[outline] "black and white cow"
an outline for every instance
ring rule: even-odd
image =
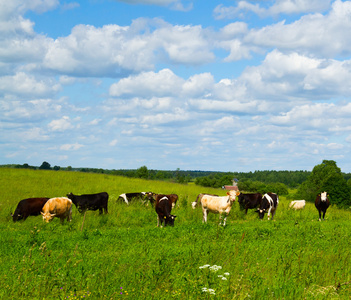
[[[248,209],[254,209],[258,207],[261,203],[262,199],[262,194],[258,193],[250,193],[246,194],[240,193],[238,197],[238,201],[240,208],[240,209],[244,210],[245,208],[245,214],[247,214]]]
[[[77,208],[80,213],[84,213],[87,210],[99,210],[99,213],[102,214],[104,209],[104,213],[108,213],[108,200],[109,196],[107,192],[101,192],[103,193],[92,194],[88,194],[77,196],[79,195],[74,195],[73,193],[67,194],[67,197],[72,200],[73,203]]]
[[[172,200],[164,194],[163,197],[156,197],[156,200],[155,209],[158,216],[157,221],[157,226],[159,227],[161,223],[161,227],[162,227],[163,221],[165,226],[170,225],[170,226],[174,226],[174,221],[176,217],[177,216],[171,215],[172,205]]]
[[[119,195],[118,200],[123,201],[127,204],[128,204],[134,199],[136,200],[140,200],[145,201],[146,197],[147,197],[147,193],[145,192],[134,192],[132,193],[124,193]]]
[[[261,202],[257,211],[259,214],[259,218],[261,219],[265,218],[264,217],[265,212],[267,212],[268,220],[270,219],[270,215],[272,212],[272,219],[273,219],[278,205],[279,203],[279,199],[277,194],[273,193],[267,193],[263,195]]]
[[[325,215],[328,208],[330,204],[330,200],[329,200],[327,192],[323,192],[318,194],[315,201],[315,206],[317,209],[319,213],[319,221],[321,221],[321,215],[323,211],[323,220],[325,219]]]

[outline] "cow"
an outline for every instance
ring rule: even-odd
[[[264,217],[265,212],[267,212],[268,217],[268,221],[270,219],[270,215],[272,212],[272,219],[273,219],[278,205],[279,203],[279,198],[277,194],[273,193],[267,193],[263,195],[261,203],[258,210],[257,211],[259,214],[259,218],[261,219],[265,218]]]
[[[171,215],[172,206],[173,202],[172,201],[168,196],[164,195],[157,197],[156,196],[155,209],[158,216],[157,219],[157,227],[161,226],[162,228],[163,221],[165,226],[170,225],[170,226],[174,226],[174,221],[176,217],[175,215]]]
[[[262,194],[260,193],[250,193],[246,194],[240,193],[240,194],[238,197],[238,202],[241,210],[244,210],[245,208],[245,214],[247,214],[248,209],[254,209],[258,207],[261,203],[262,199]]]
[[[222,197],[217,196],[203,195],[201,199],[201,202],[203,214],[203,222],[207,223],[207,218],[208,212],[211,212],[216,214],[220,214],[220,218],[222,218],[222,214],[225,214],[223,225],[224,226],[225,226],[226,220],[226,215],[228,215],[231,209],[232,205],[235,200],[237,195],[239,195],[240,192],[232,190],[227,192],[227,196],[220,196]]]
[[[83,213],[88,210],[99,210],[99,214],[102,214],[104,209],[105,214],[109,213],[108,212],[108,200],[109,196],[107,192],[103,192],[101,193],[93,194],[75,195],[72,193],[67,194],[67,197],[72,200],[72,201],[77,208],[80,213]]]
[[[41,214],[41,211],[44,205],[49,199],[50,198],[28,198],[20,201],[17,206],[15,211],[12,216],[14,222],[21,220],[26,220],[28,216],[36,216]]]
[[[134,200],[132,199],[137,199],[142,200],[144,201],[147,196],[147,193],[145,192],[135,192],[131,193],[124,193],[119,195],[118,200],[124,201],[127,205],[128,205],[130,201]]]
[[[305,200],[293,200],[295,201],[291,201],[289,205],[289,208],[296,210],[300,210],[305,208],[306,202]]]
[[[52,198],[47,201],[43,207],[41,213],[45,222],[48,223],[55,217],[56,217],[60,218],[61,222],[62,224],[67,217],[67,221],[71,221],[72,217],[71,218],[72,212],[72,202],[69,198],[63,197],[55,197],[57,198]]]
[[[201,193],[199,194],[198,195],[196,199],[196,201],[192,202],[192,208],[195,209],[199,201],[201,202],[202,197],[205,195],[216,196],[218,197],[219,196],[215,194]]]
[[[322,192],[324,193],[319,193],[316,197],[315,202],[315,206],[317,209],[319,213],[319,221],[321,221],[321,214],[323,211],[323,220],[325,220],[325,215],[328,208],[330,204],[330,200],[329,200],[327,192]]]
[[[156,194],[148,191],[147,196],[149,200],[152,204],[156,202],[157,204],[157,200],[163,198],[163,197],[167,197],[171,202],[172,206],[172,208],[174,208],[178,200],[178,195],[176,194]]]

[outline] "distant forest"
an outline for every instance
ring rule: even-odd
[[[148,169],[145,165],[137,169],[118,169],[84,168],[75,168],[70,166],[66,167],[54,166],[52,167],[48,162],[44,161],[40,166],[31,166],[27,164],[19,165],[14,164],[10,165],[2,165],[1,167],[34,169],[64,171],[73,171],[80,172],[99,173],[123,176],[127,177],[154,180],[162,180],[186,184],[193,181],[196,185],[219,188],[225,185],[232,185],[234,180],[242,185],[250,186],[254,185],[256,186],[261,183],[266,184],[280,183],[284,185],[288,188],[295,188],[297,187],[307,180],[311,173],[310,171],[305,171],[301,170],[297,171],[289,171],[285,170],[281,171],[269,170],[249,172],[223,172],[209,171],[189,170],[185,171],[178,168],[177,170],[158,170]],[[342,173],[342,175],[347,182],[351,178],[351,173]]]

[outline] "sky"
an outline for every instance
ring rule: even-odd
[[[169,170],[192,170],[242,172],[261,170],[309,170],[326,159],[335,161],[342,172],[351,172],[351,38],[351,1],[313,0],[210,1],[198,0],[86,0],[82,1],[36,0],[0,0],[0,164],[25,164],[39,166],[46,160],[50,165],[112,169],[136,169],[145,165],[148,169]]]

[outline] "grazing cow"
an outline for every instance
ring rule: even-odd
[[[245,209],[245,214],[247,214],[248,209],[254,209],[258,207],[261,203],[262,199],[262,194],[258,193],[245,194],[241,193],[240,194],[238,197],[238,202],[240,206],[240,209],[243,210]]]
[[[55,197],[57,198],[52,198],[47,201],[43,207],[41,213],[43,217],[43,220],[48,223],[50,221],[55,217],[61,218],[60,219],[62,224],[67,217],[67,221],[71,221],[72,209],[72,202],[69,198],[63,197]]]
[[[171,202],[172,206],[172,208],[174,208],[178,200],[178,195],[176,194],[167,194],[169,195],[163,194],[157,194],[150,192],[148,192],[147,195],[148,198],[152,204],[155,202],[157,203],[157,200],[163,198],[163,197],[167,197]]]
[[[146,192],[135,192],[133,193],[124,193],[120,195],[119,194],[118,200],[125,201],[127,205],[130,201],[134,199],[142,200],[144,201],[147,194]]]
[[[227,196],[223,196],[221,197],[217,196],[203,195],[201,199],[201,202],[203,214],[203,222],[207,222],[207,218],[208,212],[217,213],[215,214],[219,213],[221,218],[223,213],[225,213],[224,222],[223,221],[223,226],[225,226],[226,220],[226,215],[228,215],[231,209],[232,205],[235,200],[236,196],[240,194],[241,193],[236,191],[232,190],[227,192]]]
[[[198,194],[198,195],[196,199],[196,201],[192,202],[192,208],[195,209],[199,201],[201,202],[202,197],[205,195],[215,196],[218,197],[218,195],[205,193],[202,193]]]
[[[300,210],[305,208],[306,202],[305,200],[293,200],[295,201],[291,201],[289,205],[289,208],[291,208],[295,210]]]
[[[77,208],[80,213],[83,213],[87,210],[99,210],[99,213],[102,214],[104,209],[104,213],[108,213],[108,201],[109,195],[105,192],[101,192],[103,193],[91,194],[87,194],[78,196],[71,193],[66,195],[70,199],[71,199],[74,204]]]
[[[262,200],[258,210],[257,211],[259,214],[259,218],[262,219],[263,219],[265,212],[268,212],[268,220],[270,219],[270,215],[272,212],[272,219],[273,219],[278,205],[279,203],[279,199],[277,194],[273,193],[266,193],[262,198]]]
[[[321,214],[323,211],[323,220],[325,220],[325,215],[330,203],[327,192],[323,192],[318,194],[315,201],[315,206],[317,209],[319,213],[319,221],[321,221]]]
[[[172,206],[173,202],[172,201],[168,196],[164,195],[161,197],[156,197],[156,200],[155,209],[158,216],[157,221],[157,226],[158,228],[161,223],[161,228],[164,221],[165,226],[170,225],[170,226],[174,226],[174,221],[176,217],[177,216],[171,215]]]
[[[24,219],[25,221],[28,216],[36,216],[41,214],[41,211],[44,205],[49,199],[50,198],[26,198],[28,199],[24,199],[19,202],[13,215],[12,216],[14,222]]]

